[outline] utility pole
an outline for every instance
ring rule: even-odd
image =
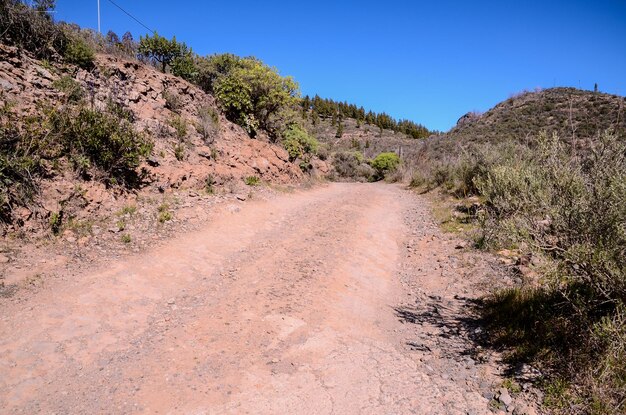
[[[98,24],[98,33],[101,34],[100,10],[100,0],[97,0],[97,4],[98,12],[97,10]]]

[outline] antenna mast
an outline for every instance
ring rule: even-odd
[[[97,10],[98,24],[98,33],[102,34],[101,33],[100,10],[100,0],[97,0],[97,4],[98,12]]]

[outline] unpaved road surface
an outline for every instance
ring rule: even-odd
[[[469,280],[475,269],[458,255],[453,239],[443,236],[431,220],[424,200],[393,184],[333,184],[272,199],[223,207],[201,231],[182,236],[144,253],[63,279],[19,301],[1,299],[0,346],[0,409],[1,413],[110,414],[142,413],[152,414],[489,414],[485,391],[496,381],[491,364],[482,364],[468,353],[467,326],[461,323],[467,312],[463,298],[476,294]]]

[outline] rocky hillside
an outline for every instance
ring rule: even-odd
[[[131,191],[88,174],[78,174],[75,169],[58,166],[47,168],[38,181],[34,197],[26,206],[11,207],[12,223],[6,224],[5,232],[17,229],[31,231],[43,230],[59,218],[78,218],[82,216],[105,215],[125,204],[127,199],[143,194],[165,194],[180,191],[234,191],[245,186],[245,181],[283,184],[300,182],[304,177],[299,167],[290,161],[285,150],[262,135],[253,139],[240,127],[228,121],[220,112],[213,97],[195,86],[177,77],[159,72],[149,66],[110,55],[97,55],[94,68],[87,70],[75,66],[36,60],[26,52],[0,44],[0,106],[3,110],[3,116],[10,116],[10,123],[43,123],[44,115],[51,109],[59,109],[72,100],[81,99],[88,108],[103,108],[113,104],[130,119],[135,130],[151,141],[153,147],[150,155],[140,164],[141,182]]]
[[[416,158],[424,140],[411,138],[406,134],[388,129],[381,130],[378,126],[360,122],[352,118],[346,118],[341,121],[342,132],[338,138],[338,126],[333,124],[330,118],[320,118],[314,125],[309,118],[306,122],[307,129],[321,142],[319,153],[320,158],[330,161],[330,170],[329,178],[337,180],[352,180],[367,181],[372,180],[372,171],[366,161],[373,159],[378,155],[385,152],[392,152],[400,155],[402,159],[410,160]]]
[[[417,148],[420,140],[414,139],[403,133],[387,129],[382,130],[377,126],[364,123],[360,124],[354,119],[349,118],[342,120],[343,130],[341,137],[337,137],[337,126],[333,126],[330,119],[323,119],[315,125],[309,124],[308,128],[321,142],[326,144],[330,150],[354,150],[361,151],[365,158],[372,158],[381,152],[392,151],[405,154],[412,151]]]
[[[451,138],[462,141],[483,142],[498,142],[510,140],[523,140],[537,135],[539,131],[556,132],[562,137],[576,137],[582,139],[592,137],[605,129],[612,128],[620,135],[626,135],[626,97],[581,90],[573,88],[552,88],[535,92],[524,92],[502,102],[483,114],[469,113],[460,118],[456,126],[445,135]]]

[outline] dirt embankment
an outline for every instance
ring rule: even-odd
[[[272,143],[265,137],[251,139],[242,128],[230,122],[219,112],[214,98],[193,85],[173,76],[161,73],[149,66],[108,55],[97,55],[94,69],[88,71],[72,66],[39,61],[13,47],[0,45],[0,107],[17,114],[25,123],[28,116],[41,119],[46,108],[58,108],[67,102],[67,91],[62,93],[61,80],[78,82],[86,106],[104,108],[112,101],[131,113],[135,130],[142,132],[154,142],[153,154],[138,168],[146,173],[140,189],[130,191],[108,187],[99,180],[83,180],[70,168],[47,173],[37,184],[38,189],[34,202],[15,213],[17,226],[9,226],[8,232],[24,231],[29,235],[46,231],[51,214],[63,212],[63,217],[78,220],[104,218],[128,204],[142,198],[150,198],[156,195],[189,191],[203,192],[210,182],[216,190],[236,191],[244,186],[243,181],[246,177],[254,176],[265,182],[277,184],[299,183],[304,177],[298,166],[289,162],[287,153],[280,145]]]

